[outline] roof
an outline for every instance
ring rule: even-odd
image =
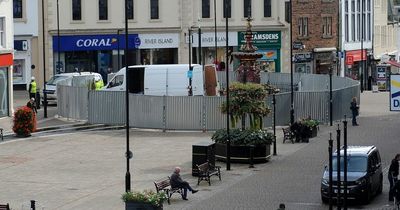
[[[367,155],[376,147],[372,145],[370,146],[348,146],[347,149],[347,154],[352,155]],[[342,146],[341,151],[341,153],[342,155],[344,151]],[[338,154],[335,150],[334,155]]]

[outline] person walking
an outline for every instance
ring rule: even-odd
[[[359,114],[359,105],[357,103],[357,99],[358,98],[354,97],[353,96],[350,108],[352,112],[352,125],[354,126],[358,126],[359,124],[358,125],[357,120],[356,118]]]
[[[394,199],[393,191],[393,187],[397,179],[399,172],[399,168],[400,154],[396,154],[396,156],[392,160],[389,169],[388,174],[388,178],[390,186],[389,191],[389,201],[393,201]]]
[[[29,95],[29,99],[34,98],[36,98],[37,89],[37,85],[35,79],[35,77],[32,77],[31,79],[31,83],[29,85],[29,91],[28,89]]]
[[[188,200],[187,197],[187,190],[191,191],[192,193],[193,194],[198,192],[198,190],[192,189],[192,188],[187,181],[183,181],[181,177],[180,176],[180,171],[181,171],[180,167],[175,167],[174,171],[170,178],[170,182],[171,188],[183,188],[184,192],[182,196],[183,201],[184,200]]]

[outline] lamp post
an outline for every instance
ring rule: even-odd
[[[201,28],[200,23],[199,21],[198,30],[198,56],[199,64],[202,65],[202,47],[201,32]]]
[[[228,14],[227,16],[228,10],[228,4],[227,0],[224,0],[225,17],[225,21],[226,43],[226,63],[225,67],[226,73],[226,94],[227,114],[226,118],[227,130],[227,138],[226,159],[226,169],[230,171],[230,135],[229,137],[230,133],[229,128],[230,127],[229,122],[230,115],[229,96],[229,57],[228,52],[229,48],[228,35]]]
[[[59,48],[57,55],[58,55],[56,69],[56,73],[60,73],[60,34],[59,17],[59,0],[57,0],[57,40],[58,50]]]
[[[125,188],[126,192],[131,191],[131,183],[130,166],[130,162],[129,162],[133,155],[129,148],[129,96],[129,79],[125,79],[126,87],[125,93],[126,107],[126,155],[125,153],[126,159],[126,164],[127,170],[126,168],[125,183]],[[125,67],[126,75],[128,75],[128,45],[128,0],[125,0],[125,52],[124,50],[125,58]]]
[[[189,40],[189,71],[188,75],[189,79],[188,96],[192,96],[193,95],[192,88],[192,76],[191,74],[193,69],[192,64],[192,44],[191,46],[192,40],[192,27],[189,27],[188,31],[189,37],[188,36]]]
[[[329,108],[330,126],[334,125],[333,124],[333,109],[332,92],[332,67],[330,67],[329,70],[329,103],[330,101],[329,106]]]
[[[118,70],[120,70],[120,39],[121,41],[120,36],[120,31],[124,31],[121,29],[117,29],[117,43],[118,41],[117,47],[118,53],[117,51],[118,65]]]
[[[46,0],[42,0],[42,37],[43,47],[42,51],[43,55],[43,89],[44,105],[43,103],[44,109],[44,118],[47,118],[47,100],[46,83],[46,66],[45,43],[45,26],[44,15],[45,17],[44,8],[44,1]],[[58,50],[59,51],[60,51],[59,47]],[[40,101],[39,102],[40,104]]]
[[[292,31],[293,23],[292,16],[293,18],[292,10],[293,12],[292,5],[292,0],[290,0],[290,73],[291,91],[291,97],[290,116],[290,124],[293,124],[294,122],[294,98],[293,79],[293,42],[293,36]]]
[[[273,106],[273,132],[274,136],[273,147],[273,155],[277,156],[277,152],[276,135],[276,93],[279,93],[280,91],[279,89],[275,89],[275,87],[272,91],[273,95],[272,94],[273,98],[272,102]]]
[[[216,17],[217,19],[216,14],[217,14],[216,11],[216,0],[214,0],[214,41],[215,47],[214,62],[216,66],[217,62],[217,22]]]

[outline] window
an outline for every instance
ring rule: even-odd
[[[5,18],[4,17],[0,17],[0,48],[5,48],[5,24],[4,22]]]
[[[106,0],[99,0],[99,20],[108,20],[108,1]]]
[[[134,1],[132,0],[128,0],[127,5],[128,3],[127,8],[127,18],[132,20],[133,18],[134,20]]]
[[[367,33],[367,40],[370,41],[372,40],[372,31],[371,14],[371,0],[367,0],[367,26],[366,24],[367,30],[366,29]]]
[[[345,5],[345,41],[348,42],[349,42],[349,13],[348,15],[349,9],[348,11],[349,7],[348,9],[348,3],[346,0]]]
[[[298,32],[300,37],[307,37],[308,35],[308,18],[306,17],[302,17],[298,19]]]
[[[229,17],[227,18],[231,18],[231,0],[224,0],[225,3],[226,1],[226,8],[227,6],[226,10],[224,7],[223,11],[223,14],[224,18]]]
[[[290,6],[290,2],[285,2],[285,21],[288,23],[292,22],[291,21],[291,13],[290,9],[291,10]]]
[[[351,17],[352,15],[351,22],[351,26],[350,26],[352,29],[352,40],[350,41],[355,41],[355,36],[356,38],[355,33],[356,35],[355,27],[356,29],[355,22],[355,0],[352,0],[351,5]]]
[[[361,39],[361,13],[360,0],[357,0],[357,12],[356,10],[357,14],[357,40],[360,41]]]
[[[202,18],[210,18],[210,0],[202,0]]]
[[[23,3],[22,1],[24,0],[13,0],[13,18],[23,18]]]
[[[264,17],[271,17],[271,0],[264,0]]]
[[[347,159],[347,168],[348,172],[365,172],[367,171],[368,161],[366,157],[360,156],[348,156]],[[332,162],[333,170],[336,171],[337,169],[337,158],[338,157],[334,156]],[[340,171],[342,171],[344,166],[344,157],[340,157]]]
[[[244,11],[244,17],[251,17],[251,0],[244,0],[244,9],[243,7]]]
[[[73,0],[72,3],[73,20],[81,20],[82,18],[81,14],[82,14],[81,0]]]
[[[323,31],[323,36],[332,36],[332,17],[323,17],[322,22],[323,20],[322,26],[323,24],[322,33]]]
[[[151,0],[150,2],[150,6],[151,12],[150,10],[151,15],[151,19],[159,19],[159,4],[158,0]]]

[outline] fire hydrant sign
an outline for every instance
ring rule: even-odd
[[[400,111],[400,75],[392,75],[394,74],[390,75],[390,111]]]

